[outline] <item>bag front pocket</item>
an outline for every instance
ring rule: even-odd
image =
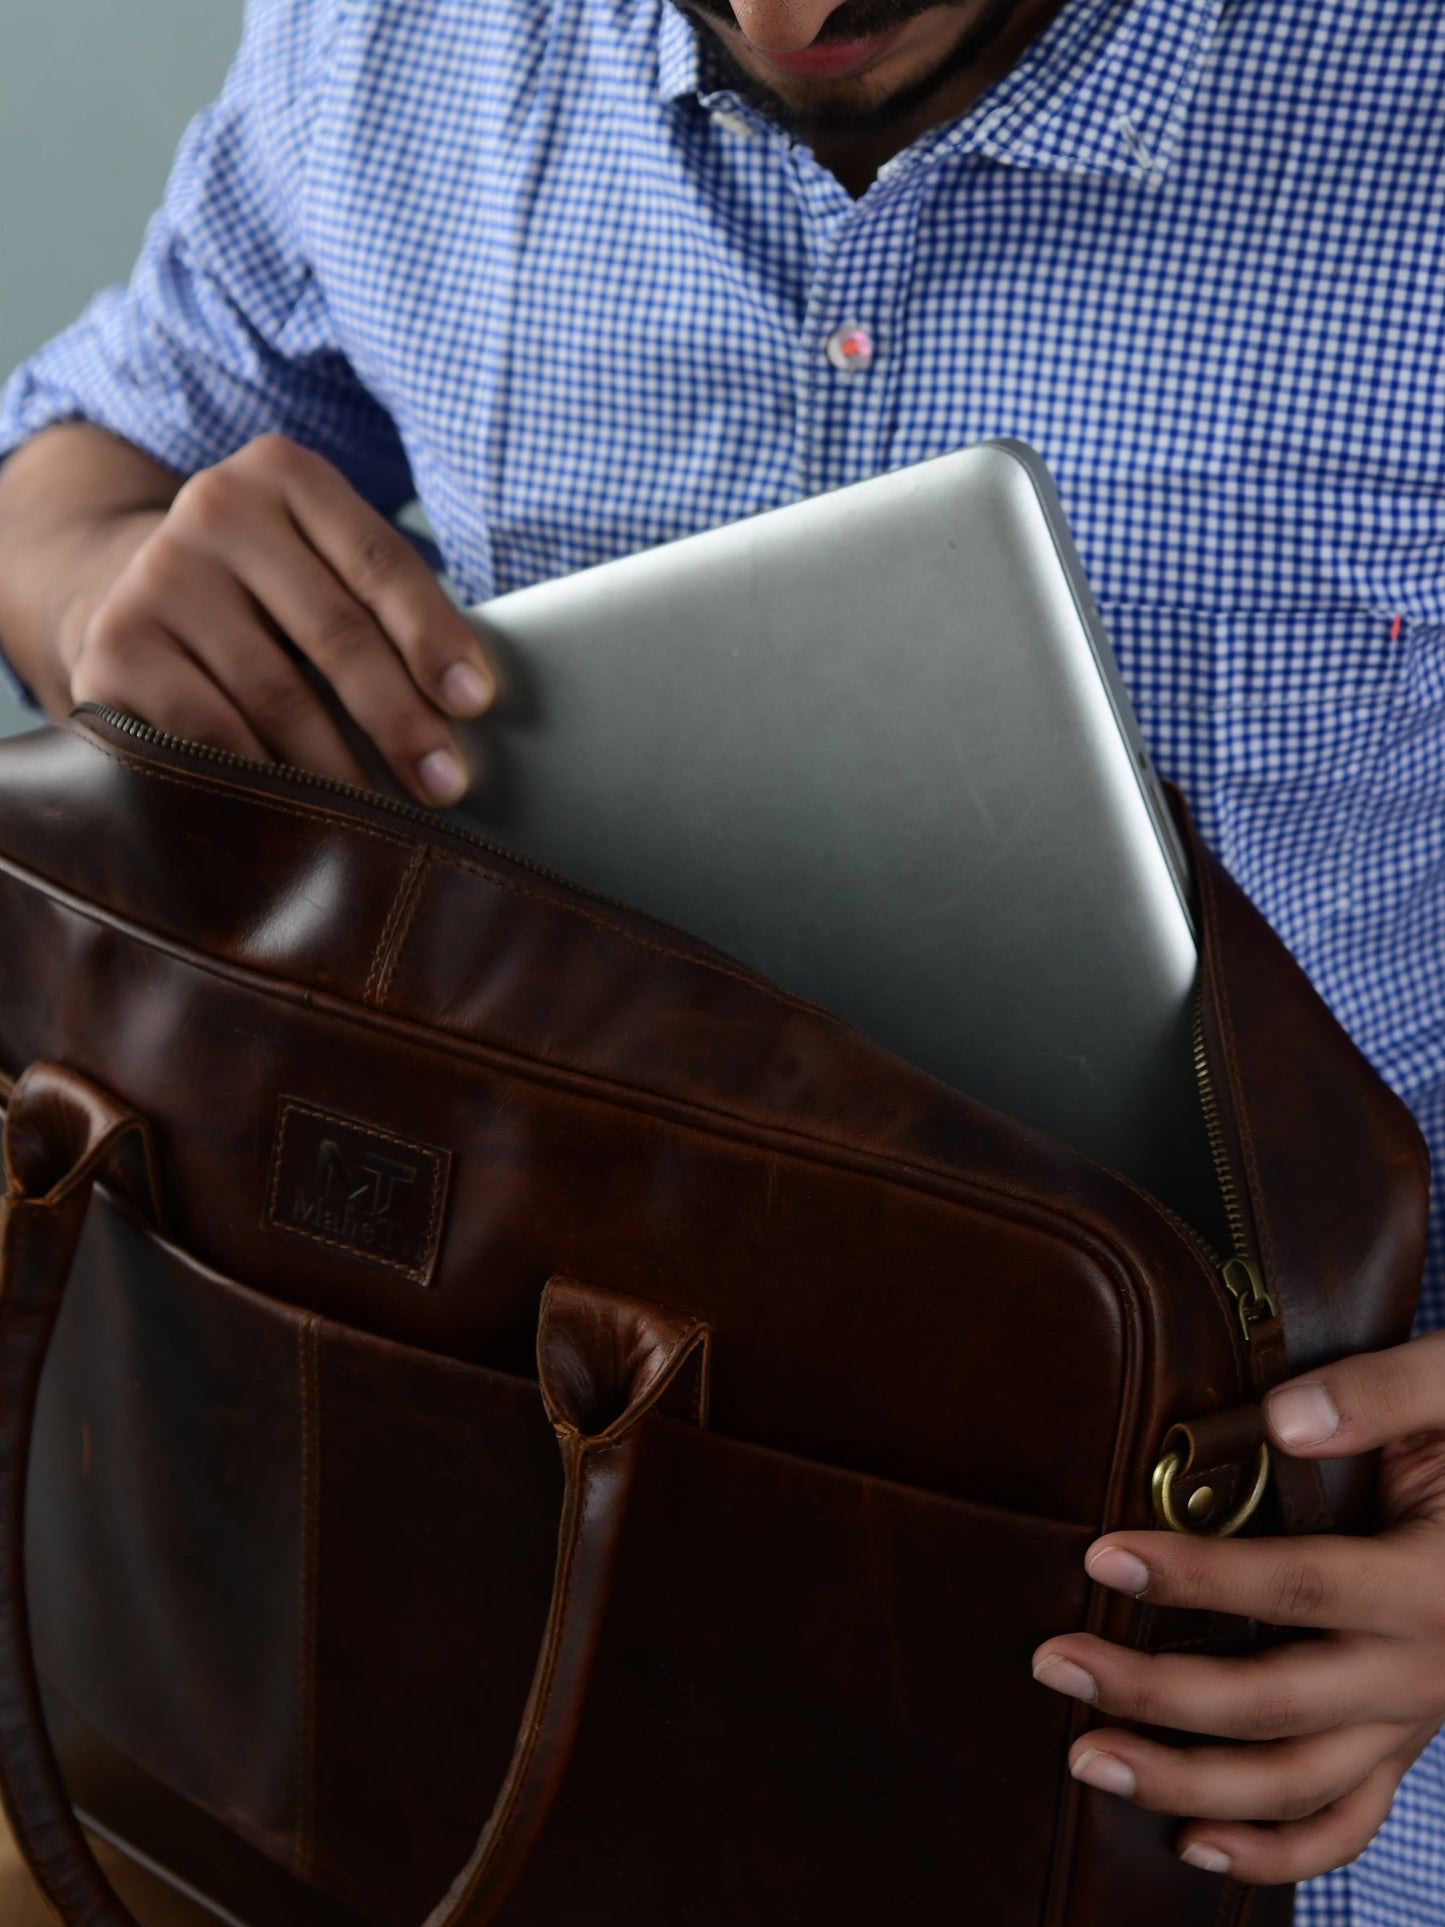
[[[441,1775],[465,1780],[470,1832],[459,1854],[445,1825],[435,1847],[432,1803],[409,1797],[381,1832],[388,1865],[457,1870],[507,1769],[552,1585],[560,1485],[556,1446],[533,1383],[380,1342],[269,1300],[211,1271],[99,1195],[92,1205],[48,1361],[37,1416],[27,1506],[28,1585],[39,1671],[67,1708],[148,1773],[308,1880],[316,1875],[317,1786],[355,1811],[401,1756],[428,1758],[413,1791]],[[350,1535],[375,1548],[386,1581],[373,1595],[356,1578]],[[358,1740],[345,1707],[354,1690],[368,1723]],[[336,1729],[319,1759],[327,1718]]]
[[[791,1923],[968,1922],[1034,1927],[1042,1920],[1070,1741],[1082,1710],[1032,1681],[1029,1655],[1045,1636],[1084,1625],[1088,1588],[1081,1561],[1090,1530],[953,1499],[658,1420],[651,1423],[597,1666],[570,1769],[547,1829],[507,1910],[508,1927],[676,1927],[791,1927]]]
[[[552,1596],[563,1485],[554,1433],[535,1383],[415,1350],[279,1305],[206,1269],[102,1198],[92,1208],[44,1386],[31,1491],[31,1585],[42,1669],[70,1707],[135,1762],[301,1876],[388,1927],[415,1927],[464,1864],[509,1769]],[[863,1924],[890,1912],[920,1917],[986,1873],[999,1927],[1038,1919],[1075,1709],[1029,1679],[1031,1647],[1085,1618],[1084,1528],[969,1503],[725,1438],[674,1417],[642,1419],[640,1457],[592,1679],[559,1795],[505,1914],[510,1927],[671,1927],[820,1917]]]

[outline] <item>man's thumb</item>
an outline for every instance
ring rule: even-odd
[[[1266,1395],[1263,1408],[1272,1441],[1287,1453],[1304,1457],[1340,1457],[1368,1450],[1394,1438],[1445,1427],[1445,1334],[1442,1330],[1382,1351],[1349,1357],[1276,1387]]]

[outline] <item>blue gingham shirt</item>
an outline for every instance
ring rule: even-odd
[[[808,151],[728,92],[669,0],[255,0],[224,97],[191,127],[134,277],[16,373],[0,399],[0,453],[59,418],[93,419],[187,472],[274,428],[322,451],[379,507],[420,495],[457,583],[479,598],[998,434],[1027,439],[1051,465],[1149,739],[1230,868],[1259,902],[1363,1048],[1414,1107],[1438,1156],[1445,1152],[1445,283],[1445,7],[1424,0],[1070,0],[1014,70],[961,119],[923,135],[856,204]],[[1434,1746],[1407,1780],[1383,1834],[1355,1867],[1303,1890],[1300,1922],[1402,1927],[1445,1921],[1445,1748]],[[834,368],[825,343],[847,321],[867,329],[877,352],[862,372]],[[1423,1322],[1445,1323],[1445,1230],[1437,1220]]]

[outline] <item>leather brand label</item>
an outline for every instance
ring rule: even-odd
[[[265,1222],[396,1271],[418,1284],[430,1284],[436,1262],[451,1162],[451,1152],[400,1138],[375,1125],[325,1111],[285,1095],[280,1101]]]

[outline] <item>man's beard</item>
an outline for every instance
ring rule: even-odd
[[[909,120],[955,75],[976,61],[999,37],[1018,8],[1019,0],[989,0],[975,23],[937,67],[880,101],[863,104],[825,100],[806,108],[783,98],[762,80],[740,65],[719,35],[704,33],[703,48],[711,82],[731,89],[781,125],[805,137],[886,129]],[[828,18],[813,45],[867,38],[908,21],[940,4],[961,10],[971,0],[845,0]],[[699,19],[735,28],[736,22],[727,0],[678,0],[680,5]]]

